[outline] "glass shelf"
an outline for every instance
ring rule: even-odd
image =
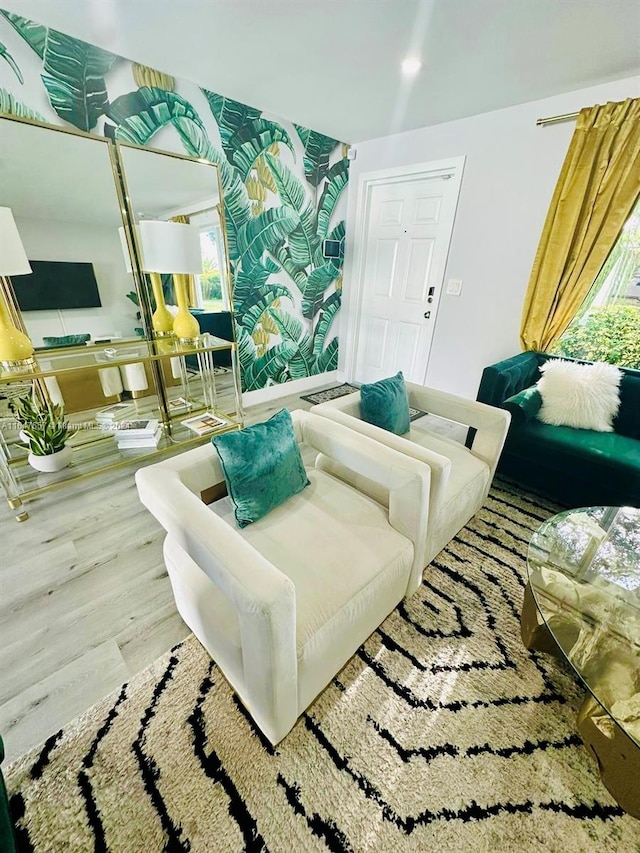
[[[75,481],[111,470],[141,464],[156,457],[192,447],[210,440],[212,435],[243,428],[242,402],[237,377],[237,352],[235,343],[204,333],[195,345],[183,345],[174,339],[151,341],[130,340],[116,342],[112,358],[107,358],[103,346],[64,348],[37,354],[38,362],[30,372],[0,373],[0,432],[0,480],[10,506],[18,511],[16,518],[21,521],[29,516],[22,509],[22,502]],[[99,412],[112,404],[107,395],[108,385],[98,384],[105,403],[69,412],[65,418],[77,431],[66,441],[73,451],[70,465],[54,474],[35,471],[28,463],[28,448],[19,438],[19,423],[12,419],[9,407],[10,397],[28,394],[33,386],[46,384],[48,392],[53,386],[60,392],[63,374],[68,376],[65,394],[69,391],[69,383],[80,389],[87,373],[105,378],[100,371],[120,368],[137,371],[132,375],[140,379],[142,375],[141,366],[165,360],[162,401],[149,385],[140,397],[130,393],[120,400],[129,407],[120,420],[157,419],[162,427],[162,435],[157,446],[120,449],[111,430],[95,418]],[[226,423],[200,436],[181,422],[209,412]],[[230,350],[232,364],[230,368],[216,366],[214,353]],[[169,361],[173,368],[174,384],[168,384]]]
[[[82,478],[98,473],[140,463],[149,458],[172,452],[179,448],[184,449],[209,441],[212,436],[241,428],[242,424],[236,419],[229,417],[225,425],[199,436],[176,420],[171,423],[171,434],[164,430],[157,447],[126,449],[118,448],[114,435],[107,430],[80,430],[68,443],[73,449],[72,459],[69,466],[57,472],[44,474],[32,468],[27,461],[28,449],[26,445],[15,443],[6,445],[9,458],[9,468],[20,498],[27,499]]]
[[[196,344],[183,344],[175,338],[162,338],[151,341],[132,339],[88,346],[55,348],[39,350],[34,354],[35,363],[25,368],[0,369],[0,381],[5,382],[22,381],[55,376],[60,374],[92,368],[101,369],[154,361],[166,358],[185,357],[210,352],[235,350],[235,343],[206,333],[200,336]]]

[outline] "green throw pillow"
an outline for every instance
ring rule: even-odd
[[[43,337],[43,340],[45,347],[54,348],[69,346],[78,346],[86,343],[91,338],[90,334],[77,334],[73,335],[69,335],[53,337]]]
[[[516,394],[508,398],[500,406],[511,413],[513,423],[518,424],[523,423],[536,416],[542,404],[542,398],[537,388],[533,386],[523,390]]]
[[[403,375],[400,370],[395,376],[378,381],[374,383],[362,385],[360,390],[361,396],[361,414],[363,420],[381,428],[402,436],[410,430],[410,415],[408,398]]]
[[[273,509],[304,489],[309,483],[295,436],[290,413],[283,409],[265,422],[253,425],[242,430],[212,437],[212,442],[220,458],[229,496],[234,505],[235,518],[239,526],[243,527],[262,518]]]

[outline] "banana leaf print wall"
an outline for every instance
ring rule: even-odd
[[[266,118],[262,111],[127,60],[89,44],[0,9],[0,112],[65,124],[132,143],[182,151],[218,164],[223,188],[243,389],[249,391],[334,370],[338,359],[337,314],[340,308],[343,257],[324,259],[322,248],[324,239],[338,240],[344,246],[345,224],[341,216],[348,177],[346,147],[334,139],[298,125]]]

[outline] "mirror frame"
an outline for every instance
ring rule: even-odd
[[[25,117],[2,114],[0,121],[10,121],[87,139],[107,146],[107,150],[131,263],[134,285],[139,302],[144,338],[158,354],[157,338],[153,335],[151,294],[140,262],[141,254],[135,227],[136,221],[131,205],[122,150],[129,148],[187,161],[201,163],[215,169],[219,200],[218,208],[225,258],[220,260],[224,265],[224,277],[226,284],[235,356],[232,360],[234,373],[234,381],[239,389],[241,380],[234,311],[233,292],[234,288],[229,257],[228,238],[224,213],[224,197],[219,166],[213,162],[150,146],[142,146],[87,132]],[[16,327],[28,334],[11,282],[9,277],[0,276],[0,289]],[[154,362],[154,383],[160,406],[163,422],[168,422],[168,407],[164,385],[160,375],[158,363]]]

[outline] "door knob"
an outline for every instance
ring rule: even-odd
[[[430,311],[426,311],[424,314],[424,318],[426,319],[430,319]]]

